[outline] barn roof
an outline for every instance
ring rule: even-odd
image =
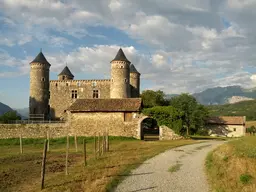
[[[72,112],[136,112],[140,110],[142,103],[142,102],[141,98],[127,98],[123,99],[78,99],[70,106],[68,110]]]
[[[244,125],[246,120],[245,116],[219,116],[217,117],[211,117],[207,119],[207,123],[210,124],[228,125]]]

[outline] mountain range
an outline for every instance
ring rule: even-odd
[[[205,90],[201,92],[192,94],[192,96],[194,96],[198,102],[204,105],[219,105],[237,103],[237,102],[251,100],[256,99],[256,88],[249,89],[245,89],[239,86],[229,86],[227,87],[220,87],[210,88]],[[23,118],[27,118],[29,113],[29,112],[28,108],[24,108],[22,109],[15,109]],[[14,110],[8,106],[0,102],[0,115],[8,111]],[[173,97],[178,96],[178,94],[167,94],[165,98],[169,99]]]

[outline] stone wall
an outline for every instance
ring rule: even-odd
[[[0,124],[0,139],[11,138],[19,138],[21,133],[23,138],[46,138],[47,132],[48,131],[49,131],[50,137],[55,138],[62,137],[66,136],[66,130],[69,126],[68,123],[54,123],[50,124],[4,124]]]
[[[177,134],[171,129],[169,127],[162,125],[164,126],[160,126],[159,129],[159,139],[162,140],[175,140],[182,139],[183,137]]]
[[[52,80],[54,81],[50,81],[50,101],[51,115],[53,119],[58,119],[62,117],[65,117],[65,111],[76,99],[76,98],[72,98],[72,90],[76,90],[77,91],[77,99],[88,99],[93,98],[93,90],[98,90],[99,98],[110,98],[110,80],[62,80],[64,81],[56,80]]]
[[[23,138],[45,138],[48,130],[51,138],[65,137],[67,133],[71,136],[77,135],[78,136],[92,136],[96,133],[103,133],[104,131],[108,131],[109,135],[114,136],[134,137],[140,139],[140,118],[134,116],[137,113],[129,113],[125,118],[125,114],[122,112],[106,112],[104,113],[97,112],[93,113],[74,113],[70,114],[68,122],[64,123],[58,123],[36,124],[0,124],[0,139],[7,138],[18,138],[21,133]]]
[[[93,135],[96,133],[103,132],[107,130],[109,134],[109,135],[116,136],[134,137],[136,138],[140,135],[139,132],[140,132],[139,127],[140,129],[139,122],[140,124],[139,118],[134,118],[134,113],[132,113],[130,117],[132,117],[130,120],[126,121],[124,119],[124,113],[122,112],[105,112],[103,113],[99,112],[96,112],[92,113],[72,113],[70,117],[71,119],[70,132],[72,133],[76,132],[78,136],[79,135],[88,136]]]

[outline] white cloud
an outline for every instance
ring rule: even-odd
[[[138,42],[143,44],[151,50],[151,60],[149,55],[139,51],[131,45],[124,48],[125,52],[142,74],[142,78],[152,81],[152,87],[163,89],[167,92],[195,92],[209,87],[238,84],[245,86],[253,86],[254,76],[245,70],[247,66],[255,66],[256,30],[254,19],[256,15],[256,1],[252,0],[243,1],[235,0],[177,0],[150,0],[146,1],[108,0],[89,1],[79,0],[62,1],[54,0],[43,0],[39,1],[29,0],[2,0],[0,4],[0,10],[5,14],[0,20],[14,32],[10,33],[4,33],[0,39],[0,44],[11,46],[25,44],[34,40],[44,41],[54,46],[64,48],[73,43],[70,39],[50,34],[49,31],[53,30],[57,32],[66,33],[77,38],[82,38],[87,35],[104,38],[104,35],[88,34],[87,26],[111,26],[119,29]],[[65,51],[57,53],[46,53],[46,57],[52,62],[52,71],[59,72],[67,61],[74,73],[81,71],[85,73],[98,73],[103,74],[110,71],[110,63],[119,47],[114,45],[97,45],[93,47],[79,47],[70,52]],[[4,65],[16,65],[17,61],[11,57],[7,57]],[[229,23],[223,24],[223,18]],[[25,69],[23,65],[19,65],[20,69]]]

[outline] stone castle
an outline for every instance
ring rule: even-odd
[[[49,77],[50,68],[51,64],[47,60],[41,51],[30,64],[30,88],[29,109],[30,117],[36,118],[36,115],[40,115],[40,118],[55,120],[63,119],[67,119],[67,110],[76,100],[87,99],[116,99],[135,98],[139,98],[140,94],[140,74],[135,67],[126,57],[122,49],[120,48],[115,58],[111,62],[111,79],[85,80],[74,80],[74,76],[67,66],[66,66],[58,76],[58,80],[50,80]]]

